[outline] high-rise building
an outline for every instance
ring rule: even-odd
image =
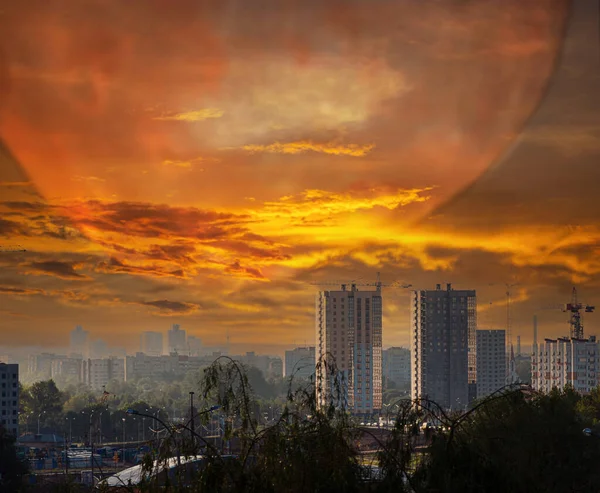
[[[544,343],[534,345],[534,350],[532,358],[532,385],[535,390],[543,392],[550,392],[553,388],[562,389],[568,384],[576,391],[585,395],[598,386],[598,359],[600,351],[595,336],[590,336],[589,339],[560,338],[556,339],[545,339]]]
[[[454,290],[449,283],[444,290],[439,283],[434,290],[413,291],[411,305],[411,351],[412,355],[411,394],[413,399],[427,398],[447,409],[464,409],[476,396],[476,292],[472,290]]]
[[[186,334],[185,330],[181,330],[179,324],[173,324],[172,329],[168,331],[168,349],[169,353],[187,354],[186,347]]]
[[[349,291],[344,284],[339,291],[321,291],[316,298],[316,379],[317,401],[321,407],[330,403],[350,410],[358,414],[368,414],[382,407],[382,300],[381,285],[377,284],[376,291],[359,291],[353,283]]]
[[[148,355],[153,356],[159,356],[163,354],[163,334],[159,332],[146,331],[141,334],[141,352]]]
[[[303,379],[308,380],[315,375],[315,346],[309,347],[298,347],[292,350],[285,351],[285,377],[288,378],[293,376],[296,379]]]
[[[18,437],[19,403],[19,364],[12,364],[0,363],[0,425],[10,434],[15,437]]]
[[[77,326],[70,334],[70,353],[81,355],[83,357],[87,357],[88,353],[89,339],[89,335],[88,331],[83,330],[82,326]]]
[[[506,330],[476,330],[477,344],[476,352],[477,366],[477,397],[481,398],[489,395],[506,386],[505,385],[507,368],[506,347]]]
[[[389,386],[391,381],[395,386],[400,388],[405,387],[407,390],[410,385],[411,366],[410,361],[410,350],[402,347],[392,347],[383,351],[382,356],[382,366],[383,374]]]

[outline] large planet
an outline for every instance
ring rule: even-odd
[[[4,4],[0,18],[1,76],[0,135],[47,200],[65,202],[87,199],[146,202],[214,209],[235,209],[312,191],[332,193],[381,194],[414,193],[424,198],[398,213],[399,220],[420,218],[467,186],[503,156],[543,98],[558,57],[570,7],[569,0],[431,0],[308,0],[232,0],[128,1],[34,0]]]

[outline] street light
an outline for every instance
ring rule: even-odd
[[[155,420],[161,424],[169,433],[172,438],[174,438],[172,429],[163,421],[159,418],[155,416],[149,414],[141,413],[134,409],[128,409],[126,414],[137,416],[150,418]],[[179,447],[177,447],[177,459],[178,467],[181,467]]]
[[[69,422],[69,442],[71,445],[72,441],[72,423],[75,419],[75,417],[66,417],[68,418],[64,418]]]
[[[125,465],[125,456],[124,452],[125,438],[125,423],[126,419],[124,418],[122,418],[123,426],[123,432],[122,451],[122,463],[124,467]]]
[[[38,416],[37,424],[38,424],[37,430],[37,434],[40,435],[40,417],[44,414],[46,414],[46,411],[42,411]]]

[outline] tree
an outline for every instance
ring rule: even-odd
[[[66,396],[59,390],[53,380],[34,382],[31,386],[24,388],[21,397],[21,402],[23,414],[28,415],[32,415],[35,419],[39,419],[42,426],[50,425],[51,426],[62,426],[62,416],[63,404]]]
[[[591,440],[582,434],[585,423],[577,412],[577,404],[580,398],[574,391],[568,389],[563,392],[555,391],[548,395],[528,395],[520,391],[507,392],[490,398],[480,403],[474,410],[453,421],[449,432],[435,436],[428,459],[422,464],[416,476],[423,491],[467,492],[537,492],[556,493],[568,491],[597,492],[600,484],[600,440]]]
[[[5,428],[0,425],[0,491],[8,493],[21,491],[22,478],[28,471],[27,462],[18,459],[15,444],[15,438],[10,435],[6,432]]]

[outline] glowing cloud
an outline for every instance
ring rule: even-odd
[[[164,115],[152,118],[155,120],[166,121],[172,121],[195,122],[201,121],[209,119],[221,118],[224,113],[222,110],[215,108],[207,108],[205,109],[191,111],[169,115]]]
[[[373,144],[365,145],[350,144],[346,145],[332,143],[320,144],[309,141],[298,141],[285,143],[276,142],[268,145],[249,145],[243,146],[243,149],[251,153],[264,152],[270,153],[293,154],[297,154],[304,153],[309,151],[333,155],[342,155],[356,157],[362,157],[366,155],[375,147]]]

